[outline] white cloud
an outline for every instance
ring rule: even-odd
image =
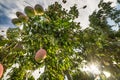
[[[76,19],[76,21],[80,21],[81,23],[81,25],[83,29],[89,26],[89,15],[91,15],[94,10],[98,9],[98,7],[97,6],[100,0],[85,0],[82,2],[82,6],[81,7],[83,7],[85,5],[87,5],[87,8],[85,9],[79,9],[80,15],[79,13],[79,17],[80,18]]]
[[[96,9],[97,9],[97,6],[100,0],[67,0],[67,3],[66,4],[61,3],[63,2],[59,0],[55,0],[47,1],[49,0],[44,0],[45,4],[50,4],[56,2],[54,1],[58,1],[61,5],[62,4],[63,8],[68,9],[69,10],[71,6],[74,6],[72,5],[77,4],[77,8],[79,9],[79,17],[74,21],[78,22],[82,22],[81,23],[82,28],[85,28],[89,26],[89,15],[93,13],[92,12]],[[84,9],[81,8],[85,5],[87,5],[87,7],[88,8]]]

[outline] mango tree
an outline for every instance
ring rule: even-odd
[[[95,76],[92,72],[87,72],[83,71],[84,65],[88,66],[93,63],[99,65],[100,72],[101,78],[105,80],[106,78],[102,72],[102,71],[106,70],[112,73],[111,79],[119,79],[120,71],[120,61],[119,57],[120,49],[120,45],[119,39],[120,41],[120,34],[119,36],[120,29],[117,31],[113,31],[110,26],[107,22],[107,18],[111,17],[115,22],[116,18],[113,18],[112,13],[115,14],[114,12],[114,8],[110,7],[110,3],[105,3],[101,0],[100,5],[99,3],[100,10],[93,12],[93,13],[90,17],[90,27],[86,28],[87,29],[82,30],[79,22],[75,22],[74,20],[79,17],[79,12],[76,6],[77,5],[72,6],[69,11],[63,8],[62,8],[61,4],[58,4],[58,2],[56,2],[48,7],[48,8],[44,10],[42,6],[38,4],[37,3],[34,7],[28,6],[27,5],[24,9],[25,15],[21,12],[16,12],[16,14],[17,18],[12,19],[12,23],[16,25],[18,27],[14,28],[9,28],[7,32],[7,41],[5,45],[2,45],[2,47],[0,50],[0,63],[3,64],[4,68],[4,72],[13,65],[18,64],[19,66],[20,67],[15,67],[10,71],[8,75],[10,80],[22,80],[26,79],[30,80],[34,80],[33,75],[32,77],[32,72],[39,68],[44,67],[44,72],[39,76],[39,80],[64,80],[66,76],[68,80],[92,80],[96,77]],[[115,9],[117,14],[118,9]]]

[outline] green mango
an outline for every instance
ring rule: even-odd
[[[27,22],[29,18],[28,17],[24,15],[20,15],[19,18],[19,20],[23,22]]]
[[[21,25],[21,21],[17,18],[13,18],[15,19],[12,19],[12,23],[17,26],[20,26]]]
[[[23,13],[18,11],[17,13],[16,11],[16,16],[19,17],[21,15],[25,15]]]
[[[24,10],[24,11],[28,17],[32,17],[36,14],[35,13],[33,8],[29,6],[26,6]]]
[[[38,15],[39,14],[43,14],[44,10],[42,6],[38,4],[36,4],[34,8]]]

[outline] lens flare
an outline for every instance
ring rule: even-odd
[[[92,64],[89,66],[85,66],[80,70],[87,72],[89,72],[95,74],[100,74],[100,71],[98,67],[97,66],[97,65]]]
[[[105,71],[103,71],[104,74],[107,78],[111,76],[111,74],[109,72]]]

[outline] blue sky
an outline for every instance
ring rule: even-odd
[[[82,28],[85,28],[89,26],[89,18],[88,18],[90,14],[92,14],[93,11],[99,8],[97,6],[100,0],[67,0],[67,3],[65,4],[62,3],[62,0],[0,0],[0,34],[4,34],[5,36],[5,33],[1,32],[1,30],[6,29],[9,27],[16,27],[11,23],[11,19],[16,17],[15,13],[17,12],[15,11],[19,11],[24,12],[24,7],[29,5],[30,6],[34,7],[35,4],[40,4],[46,9],[48,5],[49,5],[55,2],[56,1],[57,1],[61,4],[62,4],[63,7],[69,10],[71,6],[74,6],[72,5],[77,4],[77,6],[79,10],[79,15],[78,19],[74,20],[81,23]],[[103,0],[107,2],[108,1],[112,1],[115,2],[111,5],[114,6],[115,6],[117,1],[118,0]],[[87,5],[87,8],[85,9],[80,9],[85,5]]]

